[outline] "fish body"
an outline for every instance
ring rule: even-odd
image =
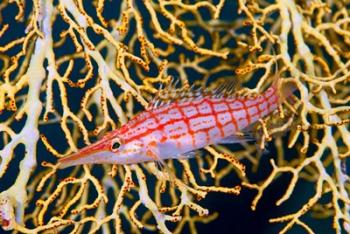
[[[194,150],[199,149],[211,144],[230,143],[238,142],[237,133],[243,130],[250,125],[277,109],[280,99],[276,85],[273,85],[264,92],[254,97],[241,97],[233,96],[229,97],[213,95],[201,95],[197,97],[185,100],[176,100],[164,105],[156,106],[144,111],[137,115],[127,123],[120,128],[109,132],[98,141],[86,147],[71,155],[59,159],[60,167],[63,168],[75,165],[88,164],[131,164],[175,158],[187,158]]]

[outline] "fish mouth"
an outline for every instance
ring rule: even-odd
[[[58,161],[58,168],[62,169],[73,166],[88,164],[98,164],[105,163],[107,159],[111,158],[112,154],[113,153],[108,150],[107,150],[104,144],[100,142],[95,142],[97,143],[92,144],[81,149],[77,152],[61,158]]]
[[[98,152],[92,152],[88,154],[83,154],[79,152],[71,154],[71,155],[61,158],[58,161],[58,168],[62,169],[73,166],[88,164],[97,164],[99,160],[98,160],[103,154],[108,153],[104,151],[100,151]]]

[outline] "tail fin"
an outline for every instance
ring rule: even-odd
[[[293,104],[296,101],[290,98],[297,89],[297,87],[295,83],[291,81],[287,81],[282,84],[282,81],[280,85],[279,83],[278,91],[279,99],[281,104],[287,100],[288,100],[288,102]]]
[[[276,53],[274,48],[273,47],[274,58],[276,66],[275,67],[276,70],[273,79],[272,87],[273,87],[277,90],[280,102],[281,103],[282,103],[294,93],[297,89],[297,87],[295,83],[290,80],[288,81],[283,81],[283,79],[281,79],[282,70],[279,70],[278,63],[278,61],[276,57]]]

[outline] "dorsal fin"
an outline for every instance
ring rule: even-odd
[[[197,99],[198,98],[209,97],[214,98],[231,97],[235,96],[237,89],[237,83],[231,78],[222,79],[217,81],[217,84],[212,87],[205,88],[198,86],[194,84],[188,87],[177,87],[180,80],[172,78],[170,82],[163,88],[161,87],[159,91],[153,99],[151,100],[147,109],[149,110],[157,108],[166,105],[168,105],[176,101],[181,102],[185,102]]]

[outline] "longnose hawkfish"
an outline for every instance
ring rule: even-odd
[[[189,89],[188,91],[176,92],[170,88],[163,89],[161,93],[178,93],[166,101],[157,99],[152,101],[148,109],[140,113],[120,128],[109,132],[96,142],[81,149],[77,152],[59,159],[59,167],[64,168],[75,165],[90,164],[133,164],[151,161],[161,161],[167,159],[181,159],[193,156],[196,150],[212,144],[228,144],[243,141],[237,134],[267,115],[276,110],[278,106],[292,91],[282,93],[278,82],[274,82],[267,90],[260,94],[253,96],[237,94],[230,85],[224,85],[217,88],[213,91],[194,89]]]

